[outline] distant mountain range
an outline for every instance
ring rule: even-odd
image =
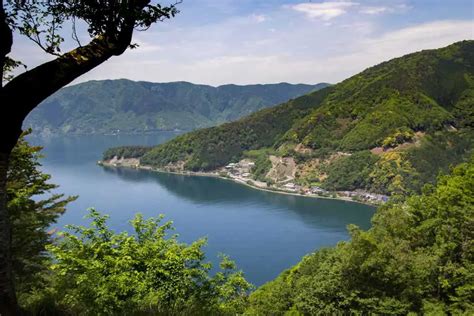
[[[139,133],[166,130],[189,130],[212,126],[239,118],[264,108],[276,105],[291,99],[328,86],[325,82],[315,85],[282,83],[276,84],[246,85],[224,85],[217,87],[181,82],[162,83],[140,82],[121,79],[117,80],[91,81],[64,88],[40,104],[25,120],[24,127],[32,127],[35,133],[88,134]]]
[[[181,135],[164,144],[139,152],[125,148],[107,151],[103,159],[115,156],[127,156],[127,152],[139,159],[141,164],[161,168],[171,167],[186,170],[213,170],[244,158],[254,159],[256,165],[253,171],[254,178],[272,183],[293,178],[296,183],[309,186],[321,186],[329,190],[353,190],[360,189],[387,194],[403,194],[419,190],[424,183],[433,182],[440,171],[447,171],[450,166],[466,160],[473,153],[474,133],[474,41],[462,41],[440,49],[422,51],[391,60],[370,68],[338,84],[289,101],[279,106],[262,110],[234,122]],[[287,174],[288,166],[294,166]],[[278,174],[286,175],[280,180]]]

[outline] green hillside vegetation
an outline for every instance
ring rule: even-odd
[[[253,178],[260,181],[269,181],[266,179],[266,175],[272,166],[271,162],[268,158],[270,154],[274,154],[275,152],[274,150],[264,149],[257,150],[250,150],[245,152],[245,157],[250,159],[254,161],[255,165],[252,170]]]
[[[474,233],[472,229],[474,222],[474,155],[470,161],[455,168],[449,176],[441,176],[436,187],[429,185],[424,188],[423,194],[410,197],[406,201],[386,204],[378,209],[372,220],[373,227],[365,232],[355,226],[350,226],[351,241],[341,242],[334,248],[323,249],[308,255],[296,266],[282,273],[279,277],[256,290],[250,297],[250,305],[245,314],[250,315],[315,315],[360,314],[404,315],[412,313],[427,315],[469,315],[474,313]]]
[[[24,125],[33,128],[36,133],[100,134],[121,133],[139,133],[166,130],[189,130],[211,126],[239,118],[261,109],[275,105],[327,86],[325,83],[313,85],[280,83],[276,84],[237,86],[239,85],[225,85],[217,87],[180,82],[164,83],[138,82],[123,80],[91,81],[64,88],[39,105],[28,117]]]
[[[325,187],[330,190],[343,190],[341,189],[353,190],[359,188],[368,188],[370,181],[370,175],[373,166],[378,160],[377,156],[373,155],[368,151],[360,151],[349,156],[343,157],[337,160],[329,166],[326,171],[328,175],[328,179],[325,182]]]
[[[185,134],[152,149],[140,158],[142,164],[159,167],[184,161],[184,168],[190,170],[212,170],[243,158],[249,150],[270,151],[279,156],[294,157],[298,164],[297,182],[309,185],[317,184],[331,190],[344,190],[363,189],[375,192],[389,194],[419,191],[424,182],[433,182],[439,172],[448,170],[450,166],[466,160],[473,148],[474,104],[474,41],[462,41],[444,48],[413,53],[370,68],[338,84],[295,99],[276,107],[263,110],[234,122]],[[344,152],[343,158],[331,159],[338,152]],[[296,150],[297,146],[304,146],[307,150],[301,153]],[[258,178],[262,178],[262,168],[256,168]],[[347,154],[356,154],[348,159]]]

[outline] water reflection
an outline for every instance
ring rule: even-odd
[[[228,180],[209,177],[178,175],[126,168],[102,167],[106,173],[113,174],[128,182],[154,182],[166,189],[169,193],[192,202],[204,205],[212,204],[230,205],[247,205],[263,203],[270,206],[266,210],[277,212],[285,211],[295,213],[306,223],[318,228],[340,228],[342,223],[346,225],[355,224],[365,229],[371,225],[367,220],[373,213],[375,209],[365,205],[338,200],[318,199],[268,192],[247,187]]]

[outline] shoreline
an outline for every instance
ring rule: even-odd
[[[172,174],[186,176],[191,176],[210,177],[225,180],[231,181],[238,184],[244,185],[250,188],[277,194],[282,194],[303,197],[319,199],[339,200],[342,201],[361,204],[377,208],[381,204],[371,203],[364,201],[359,201],[351,199],[352,198],[337,196],[339,197],[323,196],[312,194],[302,194],[297,192],[293,192],[281,190],[265,188],[250,184],[245,181],[240,180],[230,177],[225,177],[213,172],[205,172],[183,171],[185,172],[172,171],[159,168],[155,168],[148,166],[117,165],[102,161],[98,161],[97,163],[99,166],[111,168],[120,168],[135,169],[168,174]],[[251,178],[249,181],[253,181]]]

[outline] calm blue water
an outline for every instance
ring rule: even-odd
[[[52,175],[52,182],[61,185],[59,191],[71,195],[79,195],[79,199],[70,204],[67,212],[60,219],[57,226],[61,227],[67,224],[86,224],[84,217],[87,208],[94,207],[101,212],[109,214],[111,227],[118,231],[129,230],[128,222],[137,211],[147,217],[165,213],[165,219],[173,221],[181,241],[190,242],[201,237],[208,237],[208,245],[205,249],[209,261],[218,263],[217,254],[222,253],[229,255],[245,273],[247,279],[256,285],[260,285],[276,277],[279,273],[300,261],[302,256],[319,248],[333,245],[348,238],[346,226],[352,223],[368,229],[374,209],[364,205],[340,201],[290,196],[255,190],[229,181],[214,178],[173,175],[137,170],[103,168],[95,164],[107,147],[130,144],[152,145],[160,143],[176,135],[172,133],[161,133],[157,135],[135,136],[108,136],[54,137],[49,139],[29,137],[31,143],[44,146],[43,170]]]

